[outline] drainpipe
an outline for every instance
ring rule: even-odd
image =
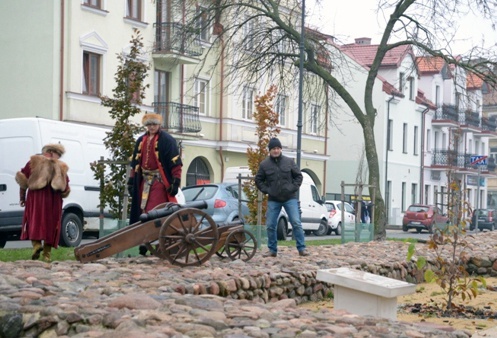
[[[422,114],[421,125],[422,126],[421,133],[421,150],[420,169],[421,167],[420,174],[420,198],[419,203],[423,205],[424,195],[424,163],[425,149],[424,151],[425,145],[425,124],[426,124],[425,120],[426,114],[429,110],[428,106],[421,114]]]
[[[220,82],[220,95],[219,102],[220,106],[219,111],[220,116],[219,117],[219,144],[220,142],[219,152],[221,168],[221,182],[224,180],[225,164],[224,160],[222,143],[223,135],[223,107],[224,85],[224,40],[222,35],[220,36],[221,52],[221,63],[220,68],[221,66],[220,73],[221,77]]]
[[[60,9],[60,53],[59,58],[60,56],[60,60],[59,73],[60,71],[59,80],[59,120],[62,121],[63,119],[63,112],[64,90],[64,85],[63,81],[64,77],[64,47],[65,49],[64,41],[65,37],[64,33],[65,17],[65,0],[61,0],[60,3],[61,8]]]
[[[393,101],[395,97],[392,95],[390,99],[387,102],[387,140],[386,145],[385,166],[385,196],[389,195],[388,196],[389,200],[391,197],[388,193],[388,158],[389,151],[388,146],[388,140],[390,133],[390,126],[389,122],[390,118],[390,105],[391,101]],[[388,200],[387,202],[386,207],[387,222],[388,224],[389,210],[390,203]],[[391,139],[390,142],[392,141]]]

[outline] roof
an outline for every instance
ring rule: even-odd
[[[378,49],[378,45],[351,44],[341,46],[342,51],[343,51],[349,55],[357,61],[368,67],[372,65],[373,61]],[[414,57],[411,45],[401,45],[390,50],[386,53],[382,61],[381,66],[384,67],[399,67],[402,61],[406,55],[410,54]]]
[[[427,56],[423,56],[421,57],[417,57],[416,60],[419,72],[422,74],[433,73],[440,73],[445,65],[447,63],[440,57]]]
[[[467,75],[466,80],[466,84],[467,90],[470,90],[481,89],[483,85],[483,81],[481,77],[472,72],[468,72]]]

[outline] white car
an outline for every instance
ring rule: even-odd
[[[333,232],[337,235],[341,235],[342,227],[342,201],[332,200],[326,200],[325,205],[329,213],[328,222],[328,236]],[[348,202],[344,202],[345,207],[344,220],[345,223],[355,223],[355,210]]]

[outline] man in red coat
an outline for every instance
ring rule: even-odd
[[[21,239],[24,240],[30,239],[33,247],[32,259],[35,260],[39,258],[42,251],[44,260],[50,263],[51,259],[51,247],[57,248],[60,236],[62,208],[62,199],[68,196],[70,191],[67,165],[58,159],[64,154],[65,150],[61,144],[48,144],[43,147],[42,151],[42,155],[36,155],[32,156],[27,164],[20,171],[16,173],[16,180],[20,186],[20,205],[25,208],[23,219],[22,228]]]

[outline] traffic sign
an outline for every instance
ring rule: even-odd
[[[471,156],[470,161],[472,166],[473,165],[487,165],[487,156],[483,155],[479,155],[481,156]]]

